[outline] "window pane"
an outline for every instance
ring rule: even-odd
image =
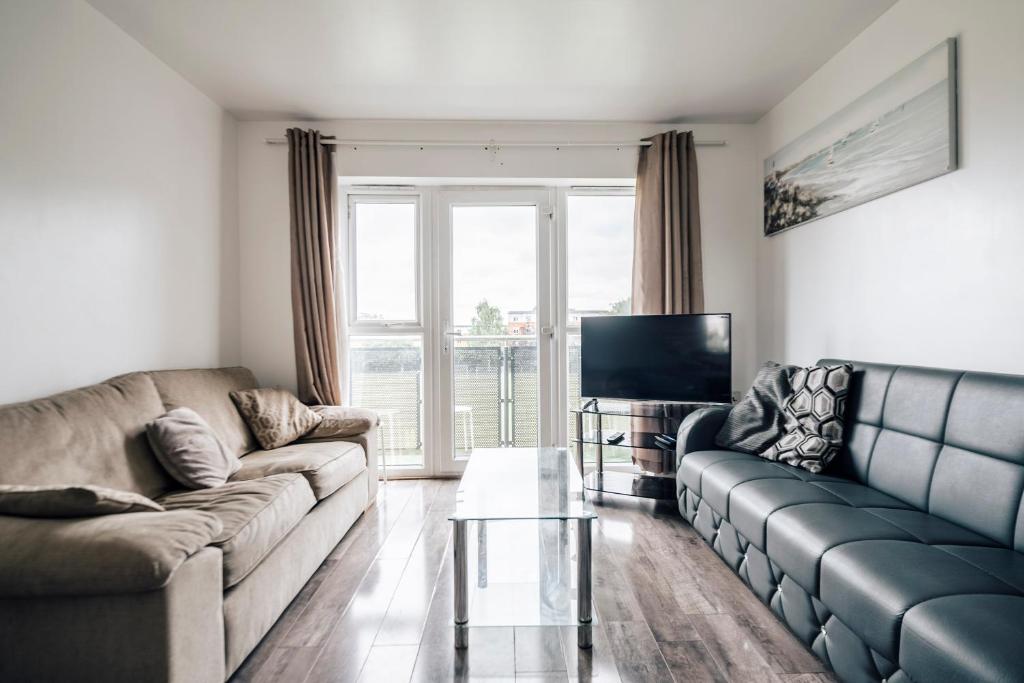
[[[528,328],[532,337],[536,311],[536,208],[532,206],[455,206],[453,210],[452,237],[452,269],[453,323],[456,330],[474,334],[523,334]]]
[[[350,336],[350,363],[351,401],[353,405],[372,409],[379,413],[381,420],[378,435],[381,455],[387,457],[388,467],[405,466],[423,467],[423,345],[421,335],[401,336]]]
[[[568,286],[567,297],[569,326],[578,326],[580,317],[591,315],[630,314],[630,308],[633,243],[633,221],[634,197],[618,195],[593,196],[587,195],[569,196],[567,205],[568,257]]]
[[[416,203],[369,203],[357,202],[355,206],[356,302],[356,319],[360,321],[416,321]]]
[[[568,256],[567,290],[568,326],[577,330],[582,316],[630,314],[633,243],[633,221],[634,197],[630,195],[569,195],[567,209]],[[580,406],[580,337],[577,331],[567,334],[567,396],[569,410]],[[629,449],[605,446],[605,463],[628,462]],[[629,421],[608,417],[604,429],[611,431],[630,431]],[[568,429],[569,441],[576,435],[575,417],[570,411]],[[585,460],[593,458],[593,447],[587,447]],[[588,424],[586,430],[597,428]]]
[[[538,441],[538,389],[536,332],[537,230],[537,210],[535,206],[455,206],[452,210],[452,288],[454,329],[462,335],[455,337],[453,378],[454,392],[453,418],[455,452],[458,457],[468,456],[478,448],[536,446]]]

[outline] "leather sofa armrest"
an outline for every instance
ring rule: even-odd
[[[677,458],[677,467],[684,456],[688,453],[703,450],[711,450],[716,448],[714,439],[731,410],[731,406],[726,405],[702,408],[686,416],[678,429],[676,450]]]
[[[197,511],[166,511],[119,514],[69,519],[45,519],[0,515],[0,598],[43,596],[118,594],[155,590],[167,585],[174,573],[187,559],[207,546],[222,529],[221,522],[211,514]]]

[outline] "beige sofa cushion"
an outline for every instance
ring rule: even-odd
[[[0,514],[27,517],[50,518],[74,518],[126,513],[163,511],[162,507],[146,497],[134,493],[87,485],[28,486],[19,485],[0,485]]]
[[[194,411],[188,408],[174,408],[147,425],[147,434],[157,459],[174,479],[187,488],[194,489],[215,487],[224,484],[230,476],[242,466],[238,457],[228,451],[208,424]]]
[[[214,369],[165,370],[146,373],[152,380],[167,411],[181,407],[187,407],[198,413],[211,427],[231,454],[238,456],[260,447],[229,396],[230,392],[257,388],[258,384],[252,372],[243,366]]]
[[[366,458],[362,447],[356,443],[340,441],[296,443],[276,449],[255,451],[243,457],[241,469],[232,477],[232,481],[250,480],[282,473],[300,473],[306,478],[317,500],[322,500],[342,487],[366,469]]]
[[[366,432],[379,424],[379,415],[370,409],[354,407],[330,406],[318,406],[310,406],[310,409],[322,417],[322,421],[304,438],[311,439],[319,439],[349,437]]]
[[[323,418],[303,404],[289,391],[277,388],[264,388],[231,392],[230,396],[263,449],[274,449],[292,442],[305,435],[320,423]]]
[[[214,515],[193,511],[177,511],[111,515],[76,519],[39,519],[0,515],[0,536],[3,540],[3,550],[0,554],[0,597],[111,594],[155,590],[167,584],[175,570],[191,556],[209,544],[223,530],[220,521]]]
[[[144,425],[164,413],[164,407],[151,380],[143,374],[134,373],[109,380],[103,383],[32,401],[0,407],[0,434],[4,438],[0,447],[0,484],[41,485],[60,485],[69,484],[92,485],[136,493],[151,498],[177,486],[155,459],[146,438]]]
[[[214,536],[212,543],[220,548],[224,555],[224,587],[229,588],[245,578],[262,560],[303,518],[317,502],[305,479],[299,474],[281,474],[256,480],[231,482],[217,488],[175,492],[161,497],[157,501],[168,510],[182,510],[201,511],[215,516],[223,525],[222,531]]]

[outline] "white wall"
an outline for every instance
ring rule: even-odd
[[[755,252],[757,239],[749,227],[757,221],[758,207],[752,197],[759,182],[752,125],[638,124],[543,124],[523,123],[352,121],[288,122],[239,122],[239,176],[242,302],[242,360],[264,383],[295,387],[290,295],[289,226],[286,146],[265,144],[266,137],[282,137],[289,126],[314,127],[343,139],[626,141],[673,128],[694,130],[698,139],[726,139],[727,147],[698,147],[706,300],[707,310],[734,313],[734,383],[737,389],[746,389],[754,372],[756,359],[755,326]],[[340,176],[380,177],[530,179],[633,179],[636,169],[636,148],[610,149],[505,149],[494,156],[474,148],[384,148],[338,149],[336,160]]]
[[[80,0],[13,0],[0,6],[0,403],[31,398],[134,370],[233,363],[239,361],[238,312],[236,133],[235,120],[91,7]]]
[[[758,358],[808,363],[825,356],[1018,373],[1024,373],[1024,143],[1024,4],[1018,0],[901,0],[758,123],[758,157],[760,161],[949,36],[959,36],[960,74],[960,170],[771,238],[758,238]]]

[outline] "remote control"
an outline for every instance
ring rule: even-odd
[[[656,444],[664,449],[674,449],[676,444],[676,439],[668,435],[658,434],[652,437]]]
[[[624,440],[625,435],[624,432],[614,432],[608,435],[607,435],[605,439],[608,444],[617,444]]]

